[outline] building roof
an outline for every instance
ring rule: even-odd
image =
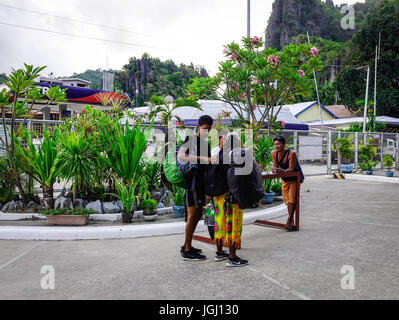
[[[296,117],[305,111],[313,106],[318,104],[318,102],[316,101],[309,101],[311,102],[306,102],[293,104],[289,105],[285,105],[285,107],[287,107],[291,110],[292,114]],[[321,108],[331,115],[334,118],[339,118],[338,116],[328,109],[321,104],[320,103]]]
[[[185,125],[197,125],[197,122],[200,116],[205,115],[209,115],[215,120],[222,111],[231,112],[231,116],[234,120],[238,118],[236,111],[228,104],[220,101],[214,100],[199,100],[199,102],[203,111],[195,108],[189,107],[182,107],[175,110],[174,113],[184,120]],[[283,106],[280,112],[277,117],[277,121],[284,121],[286,124],[285,128],[295,130],[308,130],[308,126],[306,124],[302,124],[298,119],[294,117],[290,110],[287,106]],[[131,108],[132,112],[144,114],[149,112],[149,107],[140,107],[132,109]],[[256,119],[260,119],[261,113],[259,110],[255,110]],[[155,119],[156,122],[160,122],[159,114]]]
[[[353,117],[351,118],[346,118],[327,120],[323,121],[324,126],[349,125],[351,123],[359,122],[357,123],[363,123],[364,119],[363,117]],[[386,123],[388,125],[399,125],[399,118],[397,118],[386,116],[378,116],[380,117],[376,117],[376,122]],[[308,125],[312,126],[321,126],[321,121],[316,121],[318,122],[313,122]]]
[[[91,82],[80,78],[58,78],[58,80],[63,81],[77,81],[88,84],[91,84]]]
[[[354,116],[352,112],[351,112],[343,105],[332,105],[330,106],[325,106],[326,110],[327,108],[328,110],[339,118],[350,118]]]

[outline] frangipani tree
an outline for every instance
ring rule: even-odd
[[[239,121],[246,122],[249,127],[254,130],[255,135],[263,127],[265,122],[268,122],[269,135],[272,126],[276,122],[277,116],[284,104],[294,103],[295,96],[307,96],[312,89],[310,77],[314,70],[322,70],[321,62],[317,57],[319,50],[308,44],[288,44],[281,52],[274,49],[262,50],[264,44],[261,38],[255,37],[253,38],[243,38],[241,46],[234,42],[225,46],[224,53],[227,60],[219,62],[219,72],[213,77],[194,79],[190,85],[188,95],[198,99],[203,99],[216,94],[219,100],[225,102],[235,110]],[[251,117],[248,122],[248,112]]]

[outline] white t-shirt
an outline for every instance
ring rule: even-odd
[[[216,147],[211,150],[211,157],[212,157],[219,154],[220,150],[221,150],[219,146]]]

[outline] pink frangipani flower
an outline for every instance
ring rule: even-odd
[[[281,62],[278,56],[274,55],[270,55],[267,59],[267,60],[270,64],[273,67],[277,67],[280,62]]]
[[[236,53],[232,53],[231,57],[229,58],[232,60],[237,60],[238,59],[238,55]]]
[[[251,39],[250,40],[250,45],[253,46],[259,43],[260,41],[260,39],[256,36]]]
[[[305,72],[302,70],[298,70],[298,72],[297,72],[300,78],[306,77],[305,76]]]
[[[319,49],[315,47],[312,47],[310,51],[310,53],[313,57],[317,57],[318,53],[319,53]]]

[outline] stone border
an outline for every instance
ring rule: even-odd
[[[167,235],[176,234],[181,234],[185,232],[185,222],[171,222],[169,223],[160,223],[156,224],[152,223],[136,225],[116,226],[98,226],[66,227],[53,227],[39,226],[35,227],[29,226],[0,226],[0,240],[88,240],[111,239],[120,239],[144,237]],[[286,205],[282,204],[271,208],[252,211],[244,214],[243,224],[250,224],[260,219],[272,219],[283,216],[287,214]],[[207,227],[201,221],[196,228],[196,232],[202,232],[207,231]]]
[[[10,221],[29,220],[46,219],[44,215],[35,213],[5,213],[0,211],[0,221]],[[106,221],[115,222],[121,220],[122,214],[120,213],[113,214],[89,214],[89,220],[98,221]],[[169,213],[173,213],[172,207],[168,207],[164,208],[158,208],[157,210],[160,215],[164,215]],[[134,218],[142,217],[144,211],[134,211]]]

